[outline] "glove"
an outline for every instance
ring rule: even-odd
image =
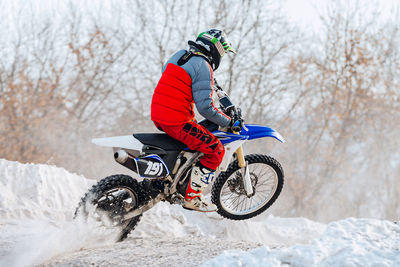
[[[230,125],[229,125],[231,130],[233,131],[231,132],[240,132],[242,129],[242,122],[239,120],[231,119]]]

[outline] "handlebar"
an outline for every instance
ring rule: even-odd
[[[235,121],[239,121],[240,128],[242,128],[246,130],[246,131],[248,130],[245,125],[244,123],[244,119],[242,117],[241,109],[239,108],[234,107],[234,108],[231,113],[232,114],[231,118]]]
[[[229,97],[227,96],[223,96],[223,97],[219,99],[220,105],[221,108],[223,112],[231,118],[234,122],[239,121],[240,125],[240,128],[242,128],[246,130],[247,132],[247,129],[244,124],[244,120],[242,117],[241,109],[236,107],[231,101]]]
[[[234,122],[239,121],[240,127],[241,128],[245,129],[247,132],[247,128],[245,127],[243,117],[242,119],[241,109],[236,107],[232,102],[229,97],[225,92],[218,84],[216,80],[214,78],[214,84],[216,92],[219,98],[220,107],[223,112],[231,118]]]

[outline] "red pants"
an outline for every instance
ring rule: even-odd
[[[155,122],[156,127],[160,128],[167,134],[173,138],[180,141],[188,146],[191,150],[195,150],[204,153],[204,156],[201,157],[200,162],[204,167],[211,169],[215,171],[222,161],[225,151],[224,147],[219,140],[210,132],[204,127],[194,122],[190,122],[180,125],[163,125]]]

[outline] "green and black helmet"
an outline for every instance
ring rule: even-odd
[[[200,47],[201,52],[205,54],[210,59],[213,70],[216,70],[219,66],[221,58],[228,52],[236,53],[231,44],[228,40],[225,33],[223,31],[216,29],[210,29],[210,30],[200,33],[197,38],[195,42],[189,41],[189,45],[195,45],[196,47]]]

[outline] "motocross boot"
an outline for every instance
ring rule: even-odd
[[[211,212],[217,210],[217,206],[211,203],[205,201],[202,194],[203,190],[211,183],[215,175],[214,171],[203,168],[198,166],[194,166],[191,173],[191,177],[189,181],[185,196],[185,201],[183,205],[184,208],[197,211],[206,212]]]

